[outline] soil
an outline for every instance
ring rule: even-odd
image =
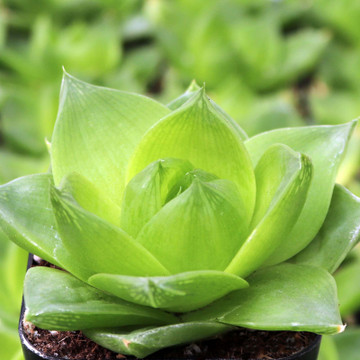
[[[176,347],[163,350],[149,356],[147,359],[186,359],[191,358],[200,359],[239,359],[243,360],[260,359],[264,360],[275,359],[280,359],[295,354],[312,343],[317,338],[315,334],[303,332],[278,332],[254,331],[246,329],[240,329],[209,340],[203,341],[180,347]],[[88,339],[79,331],[50,331],[37,328],[29,324],[25,324],[25,332],[30,343],[42,353],[55,357],[80,360],[100,360],[135,359],[135,358],[115,353],[102,347]]]
[[[251,360],[261,360],[280,359],[295,354],[314,342],[316,338],[316,334],[305,332],[285,332],[275,331],[269,332],[238,328],[240,329],[210,339],[201,341],[188,345],[175,347],[162,350],[145,358],[148,359],[187,359],[192,358],[201,360],[204,359],[228,359]],[[29,323],[23,324],[24,332],[30,342],[36,349],[45,354],[59,359],[64,358],[72,360],[113,360],[122,359],[135,360],[136,358],[115,353],[100,346],[84,336],[81,331],[51,331],[40,329]],[[37,262],[35,258],[33,265],[47,266],[56,267],[40,259]]]

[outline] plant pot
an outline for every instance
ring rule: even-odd
[[[43,354],[32,345],[29,341],[23,327],[23,321],[25,309],[25,305],[23,300],[22,307],[20,316],[19,327],[19,334],[24,355],[25,360],[69,360],[62,357],[55,357]],[[293,355],[286,357],[279,358],[278,360],[316,360],[318,357],[319,347],[320,349],[321,336],[317,335],[313,342],[310,345],[299,352]],[[33,262],[33,258],[30,253],[28,263],[28,268],[32,266]],[[156,354],[151,356],[151,360],[156,360]],[[165,360],[162,356],[161,360]],[[134,359],[131,356],[130,359]]]

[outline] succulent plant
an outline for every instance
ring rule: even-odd
[[[310,331],[321,334],[338,333],[344,328],[339,314],[335,281],[331,275],[359,239],[360,217],[360,200],[343,187],[335,184],[335,177],[355,123],[332,126],[317,126],[274,130],[249,138],[239,126],[195,84],[167,107],[147,97],[87,84],[65,73],[61,90],[59,111],[51,143],[51,172],[22,177],[0,187],[0,222],[2,229],[11,240],[25,249],[66,270],[43,267],[30,268],[26,276],[24,289],[26,308],[25,319],[39,327],[52,330],[80,330],[99,344],[116,352],[143,357],[165,347],[194,341],[242,327],[266,330]]]

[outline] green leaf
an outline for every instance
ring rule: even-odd
[[[260,330],[301,331],[308,331],[323,334],[330,334],[340,332],[344,329],[341,320],[338,308],[335,282],[331,275],[321,268],[305,265],[283,264],[263,269],[256,272],[247,279],[251,287],[233,293],[205,308],[184,316],[184,321],[205,321],[216,320],[227,324]]]
[[[348,140],[355,126],[355,122],[334,126],[319,126],[296,128],[280,129],[260,134],[246,141],[245,144],[251,156],[253,163],[256,164],[269,146],[278,143],[282,143],[310,157],[314,168],[314,173],[313,178],[304,207],[298,221],[289,235],[279,246],[279,251],[276,251],[269,260],[268,264],[272,264],[281,262],[293,256],[307,246],[317,233],[325,219],[330,203],[337,171],[346,148]]]
[[[121,202],[125,184],[125,172],[129,159],[141,137],[156,121],[169,113],[168,109],[160,104],[148,98],[137,95],[91,85],[78,80],[65,73],[61,90],[59,111],[52,139],[51,160],[55,183],[57,186],[65,175],[76,172],[85,177],[117,203]]]
[[[61,240],[58,235],[49,197],[49,189],[52,183],[52,176],[49,174],[40,174],[38,175],[31,175],[17,179],[7,184],[0,186],[0,222],[2,229],[9,238],[15,243],[29,252],[33,253],[61,267],[59,255],[57,251],[61,246]]]
[[[181,178],[189,171],[193,169],[192,165],[186,160],[168,158],[155,161],[149,165],[132,179],[126,187],[122,204],[121,223],[121,228],[132,236],[136,237],[141,229],[162,207],[165,203],[170,191]]]
[[[251,226],[251,233],[225,271],[245,277],[255,270],[269,258],[273,256],[274,251],[282,243],[294,226],[303,207],[312,177],[312,165],[308,157],[294,151],[284,145],[272,145],[264,154],[258,163],[255,170],[257,190],[257,198],[255,210]]]
[[[77,275],[85,272],[80,264],[72,258],[64,247],[58,232],[50,198],[50,189],[53,183],[52,174],[40,174],[23,177],[15,180],[7,184],[0,186],[0,223],[2,230],[13,242],[29,252],[35,254],[48,261]]]
[[[220,180],[215,175],[199,169],[195,169],[186,173],[184,177],[178,181],[176,185],[172,188],[168,195],[167,200],[167,202],[173,199],[182,193],[190,187],[196,178],[202,182],[210,182],[214,180]]]
[[[209,99],[209,100],[211,104],[223,117],[227,122],[229,126],[233,129],[236,134],[241,141],[244,141],[248,139],[248,135],[247,134],[234,119],[219,106],[211,99]]]
[[[195,167],[211,173],[222,179],[232,180],[238,186],[245,207],[249,222],[255,202],[255,179],[250,159],[242,141],[224,117],[210,102],[202,88],[185,105],[171,113],[160,121],[145,134],[135,152],[129,167],[128,176],[129,180],[153,161],[163,158],[170,157],[189,160]]]
[[[201,89],[194,79],[188,88],[185,93],[180,96],[171,102],[167,106],[173,111],[179,108],[183,105],[197,93]],[[209,100],[211,104],[224,118],[233,129],[242,141],[245,141],[248,137],[244,130],[240,126],[236,121],[235,121],[220,107],[210,99]]]
[[[309,264],[321,267],[332,273],[336,270],[349,252],[358,242],[360,238],[360,199],[354,195],[349,191],[340,185],[336,185],[334,191],[329,210],[324,223],[316,237],[305,249],[289,261],[296,263]]]
[[[360,262],[359,261],[340,268],[338,272],[335,273],[335,278],[337,286],[340,307],[340,311],[341,315],[345,317],[354,313],[360,309],[360,285],[359,281],[360,267]]]
[[[78,204],[85,209],[114,225],[119,225],[120,221],[121,208],[118,206],[100,190],[93,184],[80,174],[72,173],[64,177],[60,185],[61,190],[70,194],[71,194]]]
[[[150,276],[163,275],[167,275],[168,271],[145,249],[122,230],[80,207],[66,194],[53,187],[51,189],[51,199],[58,230],[62,239],[62,243],[69,253],[72,260],[78,264],[80,270],[74,274],[81,279],[85,281],[92,275],[96,273],[107,273],[129,275],[146,275]]]
[[[180,323],[167,326],[151,328],[146,328],[133,331],[128,331],[120,329],[93,329],[85,331],[85,335],[102,346],[116,352],[123,354],[136,356],[138,358],[142,358],[161,349],[176,345],[185,344],[220,334],[233,329],[233,327],[213,322],[205,322],[198,322]]]
[[[215,180],[208,182],[203,182],[199,178],[195,178],[191,186],[185,191],[166,204],[143,228],[136,239],[172,273],[178,273],[196,270],[223,270],[235,255],[248,233],[245,219],[244,208],[238,190],[235,184],[228,180]]]
[[[96,274],[89,279],[89,283],[97,288],[117,296],[125,300],[139,304],[153,307],[175,312],[184,312],[191,311],[204,306],[218,299],[231,292],[249,286],[245,280],[233,275],[215,271],[197,271],[183,273],[165,277],[135,277],[106,274]]]
[[[114,327],[138,324],[165,324],[176,321],[176,317],[158,310],[144,307],[126,302],[113,296],[108,295],[84,283],[68,273],[63,271],[45,267],[35,267],[28,270],[25,280],[24,291],[24,297],[26,306],[25,319],[39,327],[51,330],[77,330],[95,327]]]
[[[167,106],[167,107],[173,111],[177,109],[187,102],[188,100],[194,96],[194,94],[198,92],[201,88],[196,82],[194,79],[184,93],[177,98],[170,102]]]

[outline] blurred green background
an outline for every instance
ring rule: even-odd
[[[50,138],[56,117],[63,65],[69,73],[86,81],[123,90],[146,94],[166,104],[184,92],[194,78],[200,84],[205,83],[208,94],[243,127],[249,136],[275,128],[319,124],[337,124],[349,121],[360,116],[360,0],[350,0],[142,0],[0,0],[0,184],[20,176],[46,171],[49,167],[46,141]],[[0,360],[23,359],[16,333],[27,254],[10,243],[0,231],[0,344]],[[324,338],[320,356],[320,360],[360,360],[360,330],[355,315],[360,309],[360,250],[355,248],[336,275],[339,291],[341,311],[349,328],[341,335]],[[357,128],[337,180],[359,196],[360,192],[360,130]]]

